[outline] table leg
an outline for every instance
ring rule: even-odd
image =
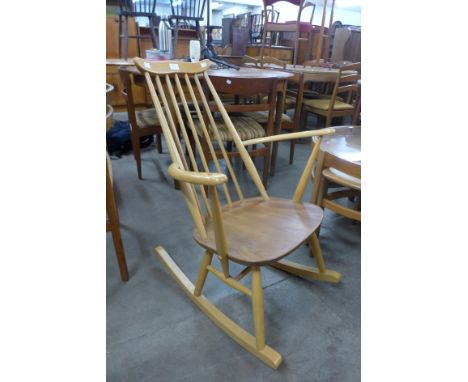
[[[317,204],[317,201],[320,188],[321,173],[323,169],[324,158],[325,156],[323,151],[320,151],[318,155],[318,156],[315,168],[313,170],[313,182],[311,198],[310,202],[313,204]]]
[[[274,128],[273,135],[281,134],[281,122],[283,111],[285,92],[286,81],[284,81],[284,85],[278,93],[275,114]],[[278,147],[278,142],[273,142],[272,149],[270,168],[270,175],[274,177],[275,171],[276,163]]]

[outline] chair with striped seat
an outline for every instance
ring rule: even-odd
[[[355,114],[356,102],[356,97],[358,89],[358,81],[362,77],[360,76],[361,62],[341,66],[338,72],[331,96],[312,99],[303,99],[304,124],[307,119],[307,113],[312,113],[325,118],[325,127],[332,127],[332,119],[336,117],[352,116]]]
[[[162,130],[156,112],[154,108],[150,108],[142,110],[135,110],[133,91],[134,81],[133,74],[128,71],[127,67],[123,66],[119,68],[119,74],[123,84],[124,88],[123,94],[126,100],[128,116],[131,129],[132,148],[137,167],[138,178],[142,180],[141,159],[141,155],[140,138],[152,135],[156,135],[157,148],[159,153],[162,153],[162,137],[161,139]]]
[[[315,233],[321,222],[324,212],[313,204],[301,202],[318,153],[322,136],[333,133],[334,129],[328,129],[270,136],[242,141],[215,87],[207,72],[210,60],[192,63],[172,61],[153,62],[135,58],[135,64],[143,72],[165,136],[172,163],[168,168],[169,175],[178,181],[195,226],[193,239],[205,250],[196,284],[192,283],[161,245],[154,249],[157,255],[191,300],[221,329],[244,348],[269,366],[276,369],[282,362],[282,355],[265,343],[264,305],[261,272],[262,267],[269,265],[300,276],[322,281],[335,283],[340,281],[340,274],[326,268],[321,254],[319,242]],[[256,144],[266,144],[276,141],[316,136],[318,140],[307,161],[292,200],[268,195],[246,147]],[[227,285],[251,298],[252,304],[254,336],[229,318],[201,293],[209,272]],[[232,167],[217,126],[219,126],[212,114],[213,110],[217,112],[232,140],[258,193],[256,197],[244,197],[243,190]],[[188,88],[191,98],[195,99],[195,87],[201,99],[193,103],[202,131],[208,151],[212,157],[215,172],[211,172],[203,149],[200,153],[200,161],[196,160],[192,144],[188,141],[188,133],[193,132],[196,147],[201,146],[192,117],[193,110],[184,106],[180,112],[176,107],[178,100],[173,85],[174,81],[184,102],[182,84]],[[317,268],[299,264],[282,259],[306,242],[310,242],[310,249],[317,264]],[[225,161],[227,174],[223,173],[210,136],[214,136],[216,142],[220,149],[220,159]],[[245,266],[236,276],[231,274],[233,262]],[[251,273],[251,288],[240,281]],[[182,146],[181,139],[186,142],[186,156]],[[219,266],[212,263],[214,259],[219,260]],[[172,108],[176,111],[175,116],[171,113]]]
[[[277,78],[255,78],[255,86],[252,86],[252,79],[232,77],[228,81],[221,77],[213,77],[211,80],[219,95],[224,97],[223,101],[224,109],[231,114],[231,119],[237,134],[243,141],[265,137],[273,135],[274,119],[276,104]],[[198,133],[201,138],[201,145],[208,161],[212,160],[214,155],[210,153],[207,143],[208,139],[213,141],[215,133],[219,134],[222,142],[227,142],[228,157],[238,157],[240,152],[232,150],[233,144],[233,138],[220,113],[217,105],[209,99],[209,112],[207,108],[202,118],[193,119]],[[263,184],[267,188],[270,165],[270,142],[257,147],[255,143],[248,152],[252,158],[259,156],[264,157],[263,176]],[[258,112],[266,113],[268,119],[262,125],[249,115]],[[266,102],[255,102],[257,94],[267,94]],[[206,124],[209,137],[203,136],[201,126]],[[216,125],[216,129],[209,125],[210,117]],[[220,158],[221,151],[214,154]],[[242,98],[245,102],[239,102]],[[235,97],[230,99],[230,95]]]

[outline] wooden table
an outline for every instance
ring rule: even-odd
[[[323,136],[319,154],[317,160],[317,167],[314,171],[315,174],[320,174],[323,169],[321,165],[324,161],[324,155],[330,155],[345,161],[361,166],[361,126],[334,126],[336,133],[333,135]],[[314,181],[311,200],[312,203],[316,204],[319,188],[319,182]]]

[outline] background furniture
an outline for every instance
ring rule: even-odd
[[[147,83],[165,135],[172,162],[168,169],[170,176],[178,181],[195,225],[194,240],[206,251],[200,266],[199,276],[194,286],[161,245],[154,249],[163,263],[193,302],[223,330],[248,351],[273,368],[277,368],[282,361],[282,355],[265,344],[263,296],[261,273],[261,266],[271,265],[294,274],[328,282],[339,282],[341,275],[336,272],[326,269],[315,232],[322,218],[322,210],[314,205],[301,202],[307,181],[319,150],[320,138],[311,153],[292,199],[272,198],[268,196],[250,156],[244,146],[288,139],[300,136],[321,136],[333,133],[332,129],[274,136],[242,141],[228,115],[208,75],[209,60],[192,63],[179,62],[177,70],[169,68],[176,62],[153,62],[137,59],[136,64],[141,71],[149,73],[155,77],[156,89],[151,79],[147,78]],[[226,152],[222,152],[233,187],[239,200],[235,202],[227,186],[228,176],[222,173],[219,162],[214,155],[215,174],[205,164],[201,170],[189,167],[169,108],[172,81],[165,81],[168,75],[178,84],[182,79],[191,89],[191,81],[195,82],[204,108],[209,109],[208,100],[200,82],[201,75],[219,111],[260,197],[244,198]],[[225,284],[250,297],[252,301],[254,336],[243,329],[212,304],[201,292],[209,272]],[[318,268],[308,267],[281,259],[309,240]],[[244,265],[244,269],[235,276],[230,273],[232,262]],[[239,281],[249,273],[253,274],[251,289]],[[220,269],[211,264],[213,259],[219,260]],[[190,110],[185,109],[185,117],[190,121]],[[220,195],[226,200],[225,207],[221,206]],[[218,146],[223,147],[221,137],[217,136]],[[206,127],[202,125],[204,135],[209,136]],[[210,152],[215,150],[209,140]],[[161,84],[161,80],[167,85],[166,90]],[[194,98],[194,106],[198,104]],[[182,124],[181,129],[187,128]]]
[[[270,51],[267,55],[271,56],[271,48],[273,44],[273,33],[277,33],[288,32],[293,34],[294,48],[293,64],[297,64],[299,45],[299,40],[304,40],[310,43],[310,38],[309,34],[312,27],[312,20],[315,8],[315,4],[309,1],[303,0],[284,0],[290,3],[298,6],[297,18],[295,23],[286,23],[270,22],[266,17],[263,29],[262,47],[259,55],[263,57],[265,54],[265,49],[268,39]],[[313,8],[312,15],[309,23],[302,23],[301,18],[302,12],[309,7]],[[283,0],[264,0],[264,14],[266,15],[268,11],[267,7],[272,5],[277,2]],[[306,33],[307,37],[301,37],[300,34],[301,31]]]
[[[172,42],[172,47],[173,57],[180,57],[176,49],[179,40],[179,30],[190,31],[189,34],[200,40],[202,46],[203,46],[202,41],[204,41],[200,28],[200,21],[203,21],[205,8],[206,0],[171,0],[171,9],[172,13],[168,18],[170,27],[173,31]],[[180,37],[187,39],[187,33],[183,33]],[[191,36],[188,40],[193,39]]]
[[[119,73],[123,86],[122,93],[126,101],[129,122],[131,129],[132,149],[137,167],[138,178],[142,179],[141,161],[140,138],[152,135],[156,135],[156,141],[158,152],[162,154],[162,146],[161,137],[162,131],[154,108],[147,108],[143,110],[137,110],[134,101],[135,82],[133,78],[133,74],[129,71],[127,66],[121,66],[119,69]]]
[[[129,277],[125,255],[120,232],[120,225],[118,212],[113,187],[112,170],[109,156],[106,149],[106,209],[107,215],[106,228],[106,232],[111,232],[115,250],[120,272],[121,280],[124,281],[128,281]],[[110,129],[112,125],[112,117],[113,111],[112,106],[107,105],[106,112],[106,130]],[[106,94],[114,90],[112,86],[106,83]]]
[[[307,119],[307,113],[312,113],[325,118],[325,127],[332,126],[332,119],[336,117],[353,116],[356,108],[356,96],[358,88],[357,80],[360,80],[360,62],[347,65],[341,66],[335,78],[332,94],[328,97],[323,97],[303,100],[303,122],[305,123]]]
[[[361,191],[361,128],[358,126],[340,126],[334,128],[336,133],[332,136],[326,137],[323,139],[314,174],[313,188],[311,198],[311,202],[323,208],[327,208],[338,214],[357,221],[361,221],[360,203]],[[351,208],[344,205],[343,203],[339,204],[335,200],[344,198],[356,198],[356,205]],[[342,188],[337,191],[329,192],[329,185],[338,186]]]
[[[223,107],[228,113],[234,112],[237,116],[232,116],[231,120],[241,140],[245,141],[272,135],[274,125],[276,105],[277,79],[273,73],[261,73],[260,71],[250,72],[250,76],[245,73],[238,73],[234,70],[228,71],[212,71],[210,74],[210,79],[218,94],[222,97],[226,95],[233,95],[237,97],[234,103],[223,101]],[[263,175],[263,185],[267,188],[270,166],[270,157],[271,151],[270,144],[266,144],[259,148],[255,145],[248,151],[250,156],[254,158],[260,156],[264,158]],[[213,138],[213,132],[216,128],[221,135],[223,141],[229,141],[228,152],[228,157],[239,156],[238,152],[232,151],[233,138],[224,122],[222,118],[213,119],[217,126],[212,126],[210,130],[211,138]],[[265,102],[239,102],[239,98],[252,98],[260,94],[266,94]],[[219,107],[213,107],[210,112],[219,112]],[[209,155],[209,151],[205,149],[205,156]],[[261,120],[257,120],[259,112]],[[254,81],[255,86],[251,86]],[[208,122],[207,117],[204,122]],[[241,113],[238,117],[237,113]]]
[[[119,59],[121,56],[121,45],[122,37],[124,40],[124,59],[128,59],[128,39],[131,38],[141,39],[150,38],[152,41],[154,49],[158,47],[158,39],[155,30],[158,26],[160,19],[155,13],[157,0],[143,0],[135,3],[131,0],[119,0],[119,6],[120,10],[118,15],[119,19]],[[138,34],[132,35],[128,35],[128,21],[129,17],[135,18],[136,17],[147,17],[149,22],[150,36]],[[122,27],[124,24],[124,34],[122,34]],[[122,23],[122,18],[125,18],[125,24]]]
[[[250,32],[252,27],[251,22],[251,14],[249,11],[248,13],[240,14],[236,16],[233,22],[232,27],[232,55],[245,55],[247,45],[249,40]]]
[[[132,67],[132,61],[120,59],[114,59],[110,58],[106,60],[106,82],[110,84],[114,87],[115,91],[108,94],[108,98],[109,104],[113,107],[115,111],[127,111],[127,101],[123,93],[124,88],[119,72],[119,67],[123,65],[130,67]],[[148,107],[147,105],[151,104],[151,101],[145,87],[138,86],[133,89],[133,105],[138,108]]]

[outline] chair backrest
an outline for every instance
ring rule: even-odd
[[[276,21],[270,21],[269,17],[264,17],[264,21],[262,41],[262,46],[260,56],[263,56],[268,33],[270,36],[270,50],[274,39],[273,37],[274,33],[278,36],[278,32],[290,32],[295,33],[294,40],[294,49],[293,64],[296,65],[297,63],[299,44],[299,37],[302,13],[307,7],[312,7],[310,22],[311,26],[315,10],[315,4],[308,0],[264,0],[264,7],[263,14],[268,16],[268,11],[273,12],[269,7],[272,7],[274,3],[281,1],[285,1],[297,6],[298,6],[298,10],[296,22],[280,23]]]
[[[226,126],[253,182],[263,199],[268,199],[268,196],[253,162],[242,142],[207,72],[211,64],[210,60],[205,60],[195,63],[190,63],[175,61],[151,62],[138,58],[133,59],[139,70],[143,71],[148,85],[173,163],[178,170],[210,173],[207,159],[204,155],[204,151],[196,129],[193,114],[197,117],[211,157],[217,172],[222,173],[221,166],[217,157],[210,135],[211,131],[225,161],[231,183],[239,200],[244,198],[243,194],[218,130],[212,113],[213,109],[210,99],[212,99]],[[181,181],[180,185],[199,234],[202,238],[206,236],[205,223],[205,216],[212,216],[212,210],[204,187]],[[225,201],[228,205],[232,205],[234,199],[227,185],[223,183],[222,188]],[[185,143],[188,154],[187,160],[179,137],[179,131]],[[219,81],[218,86],[230,86],[226,81]],[[195,158],[195,149],[200,157],[201,165]],[[193,138],[195,147],[191,147],[190,133]],[[190,110],[189,103],[196,109]],[[201,195],[202,202],[198,199]],[[184,105],[180,109],[179,104]],[[173,113],[168,111],[172,109]]]
[[[189,20],[193,18],[203,19],[204,15],[206,0],[171,0],[171,6],[172,16],[180,16],[185,18]]]
[[[357,63],[342,65],[339,69],[337,79],[330,99],[331,111],[334,107],[333,106],[338,98],[336,97],[341,97],[346,102],[351,104],[354,100],[357,94],[358,90],[358,82],[361,78],[361,63],[359,62]]]
[[[141,0],[137,2],[133,2],[132,0],[119,0],[119,5],[121,13],[131,13],[135,15],[142,14],[154,14],[156,8],[157,0]]]

